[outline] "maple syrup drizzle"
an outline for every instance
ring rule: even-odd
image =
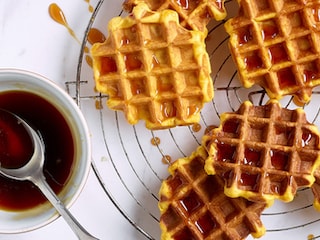
[[[84,0],[88,5],[88,9],[91,14],[94,10],[93,6],[91,5],[90,0]]]
[[[49,14],[52,19],[56,22],[62,25],[67,28],[68,31],[73,38],[80,44],[81,44],[80,40],[77,37],[75,33],[71,28],[68,23],[63,12],[59,6],[55,3],[51,3],[49,6]]]

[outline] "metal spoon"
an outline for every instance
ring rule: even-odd
[[[10,114],[16,118],[18,124],[22,124],[30,136],[33,143],[34,152],[31,158],[28,163],[23,166],[19,168],[12,169],[0,167],[0,174],[12,179],[19,180],[28,180],[34,183],[42,192],[60,214],[66,221],[77,236],[82,240],[98,240],[86,231],[80,224],[72,215],[54,192],[46,181],[43,173],[44,159],[44,145],[42,140],[33,128],[28,125],[25,121],[16,115],[5,110],[0,109],[0,114]]]

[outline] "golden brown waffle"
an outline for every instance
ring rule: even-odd
[[[171,9],[176,11],[179,15],[181,25],[191,30],[207,31],[206,27],[212,17],[216,20],[221,20],[225,18],[227,14],[225,8],[224,4],[224,0],[186,0],[182,1],[178,0],[127,0],[123,3],[123,7],[126,11],[131,12],[134,6],[138,5],[140,3],[146,3],[152,11],[157,11],[167,9]]]
[[[271,98],[279,99],[286,95],[294,95],[294,102],[298,105],[302,105],[309,102],[312,94],[312,89],[316,86],[320,84],[320,47],[319,43],[320,37],[320,2],[316,0],[237,0],[240,4],[240,10],[238,16],[232,18],[226,22],[225,26],[226,30],[230,36],[229,46],[234,60],[237,66],[240,79],[244,86],[248,88],[255,84],[261,85],[266,91]]]
[[[224,178],[226,184],[225,189],[225,194],[231,197],[244,197],[253,201],[265,201],[269,207],[276,198],[285,201],[292,201],[298,188],[304,186],[311,186],[315,180],[313,174],[315,170],[320,164],[320,157],[319,132],[316,126],[309,123],[306,119],[305,112],[300,108],[293,110],[282,108],[280,104],[275,100],[271,100],[268,104],[261,106],[255,106],[249,101],[244,102],[236,112],[225,113],[221,115],[221,122],[219,128],[214,129],[208,133],[203,137],[203,144],[208,149],[209,155],[205,165],[206,172],[209,174],[216,174]]]
[[[314,197],[314,206],[319,212],[320,210],[320,168],[317,168],[314,173],[315,179],[315,181],[311,187]]]
[[[204,170],[204,162],[208,155],[205,149],[200,146],[190,157],[182,158],[176,161],[169,167],[170,177],[162,183],[160,191],[160,197],[159,208],[161,213],[160,222],[160,226],[162,230],[161,240],[183,240],[190,239],[199,240],[212,239],[237,240],[244,239],[250,234],[256,237],[260,237],[265,233],[265,229],[260,219],[260,216],[265,207],[265,203],[254,203],[242,198],[230,198],[225,195],[223,191],[224,182],[219,176],[208,176]]]
[[[177,125],[186,125],[198,122],[200,118],[200,112],[204,103],[213,100],[213,83],[210,75],[211,67],[205,44],[205,36],[203,32],[187,30],[179,24],[177,13],[171,10],[164,10],[160,12],[151,12],[145,4],[139,4],[130,16],[124,18],[118,17],[112,19],[108,25],[109,35],[105,43],[95,43],[91,50],[93,61],[93,68],[96,85],[96,89],[100,92],[108,94],[107,104],[112,110],[123,110],[129,123],[134,124],[143,118],[146,122],[146,127],[150,129],[157,129],[173,127]]]

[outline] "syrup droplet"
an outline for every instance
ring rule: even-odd
[[[88,33],[88,41],[91,45],[95,43],[103,43],[106,39],[105,35],[99,30],[95,28],[91,28]]]
[[[171,118],[176,116],[176,107],[175,107],[173,102],[169,101],[164,101],[161,105],[160,109],[162,110],[162,115],[166,118]]]
[[[143,68],[143,65],[140,59],[140,57],[134,54],[128,54],[124,56],[124,59],[127,71],[130,71],[139,70]]]
[[[95,107],[98,111],[99,110],[103,108],[103,104],[102,106],[101,101],[96,99],[95,102]]]
[[[169,164],[171,164],[172,160],[171,156],[167,155],[164,155],[162,159],[162,162],[165,164],[171,165]]]
[[[91,5],[90,0],[84,0],[87,4],[88,2],[88,9],[90,13],[91,11],[91,14],[94,10],[93,6]]]
[[[271,162],[273,168],[279,170],[288,171],[289,165],[289,153],[284,152],[275,150],[270,150]]]
[[[91,67],[92,69],[93,65],[93,61],[92,58],[88,55],[86,55],[85,58],[86,61],[90,68]]]
[[[201,125],[198,123],[196,123],[192,125],[192,130],[195,132],[199,132],[201,129]]]
[[[243,186],[251,187],[253,189],[251,189],[252,191],[256,191],[258,187],[259,183],[260,175],[258,174],[253,174],[245,172],[242,173],[240,178],[239,183]]]
[[[258,52],[254,52],[254,53],[249,55],[244,58],[244,61],[249,71],[253,71],[257,69],[259,69],[263,67],[263,62],[261,58],[260,57]]]
[[[151,140],[151,144],[155,146],[159,145],[160,143],[160,138],[158,137],[153,137]]]
[[[308,240],[310,240],[314,239],[315,236],[313,234],[309,234],[308,236]]]
[[[186,211],[189,216],[190,213],[190,215],[202,206],[203,206],[203,203],[199,197],[196,193],[192,191],[189,195],[179,201],[182,206]]]
[[[244,29],[240,29],[238,33],[239,44],[242,45],[246,44],[253,40],[253,37],[252,32],[250,28],[242,28]]]
[[[63,12],[59,6],[55,3],[53,3],[49,5],[49,14],[52,19],[56,22],[62,25],[67,28],[68,31],[73,38],[80,44],[81,44],[80,40],[79,40],[75,34],[75,33],[71,28],[68,23]]]

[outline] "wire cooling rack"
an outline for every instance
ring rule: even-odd
[[[254,104],[259,105],[266,103],[268,98],[264,90],[258,86],[248,89],[243,88],[238,79],[237,72],[228,48],[228,42],[229,38],[224,29],[224,21],[219,22],[213,21],[208,26],[207,48],[211,61],[215,95],[214,100],[206,104],[201,113],[201,120],[199,125],[173,128],[168,130],[152,131],[146,129],[143,121],[133,126],[129,125],[124,118],[122,112],[115,112],[108,109],[105,104],[108,96],[95,92],[92,69],[90,65],[90,55],[88,51],[91,47],[87,40],[90,28],[97,28],[107,36],[107,22],[113,17],[127,15],[122,10],[122,0],[99,0],[88,24],[82,44],[78,65],[76,82],[66,82],[67,90],[76,100],[87,120],[92,133],[93,157],[92,167],[105,193],[119,212],[135,230],[136,234],[132,239],[160,239],[158,200],[158,193],[162,180],[168,177],[167,167],[169,162],[181,157],[188,156],[201,142],[201,138],[206,128],[212,125],[219,125],[219,115],[224,112],[237,110],[241,103],[246,100],[251,100]],[[313,208],[313,195],[308,188],[299,190],[295,200],[291,203],[277,202],[263,213],[262,220],[268,230],[262,239],[279,239],[284,237],[288,239],[320,239],[320,213]],[[303,107],[306,111],[308,120],[319,126],[320,98],[319,89],[315,87],[311,103]],[[238,6],[236,1],[228,0],[225,3],[229,18],[237,14]],[[296,108],[291,97],[286,97],[280,101],[283,106],[291,109]]]

